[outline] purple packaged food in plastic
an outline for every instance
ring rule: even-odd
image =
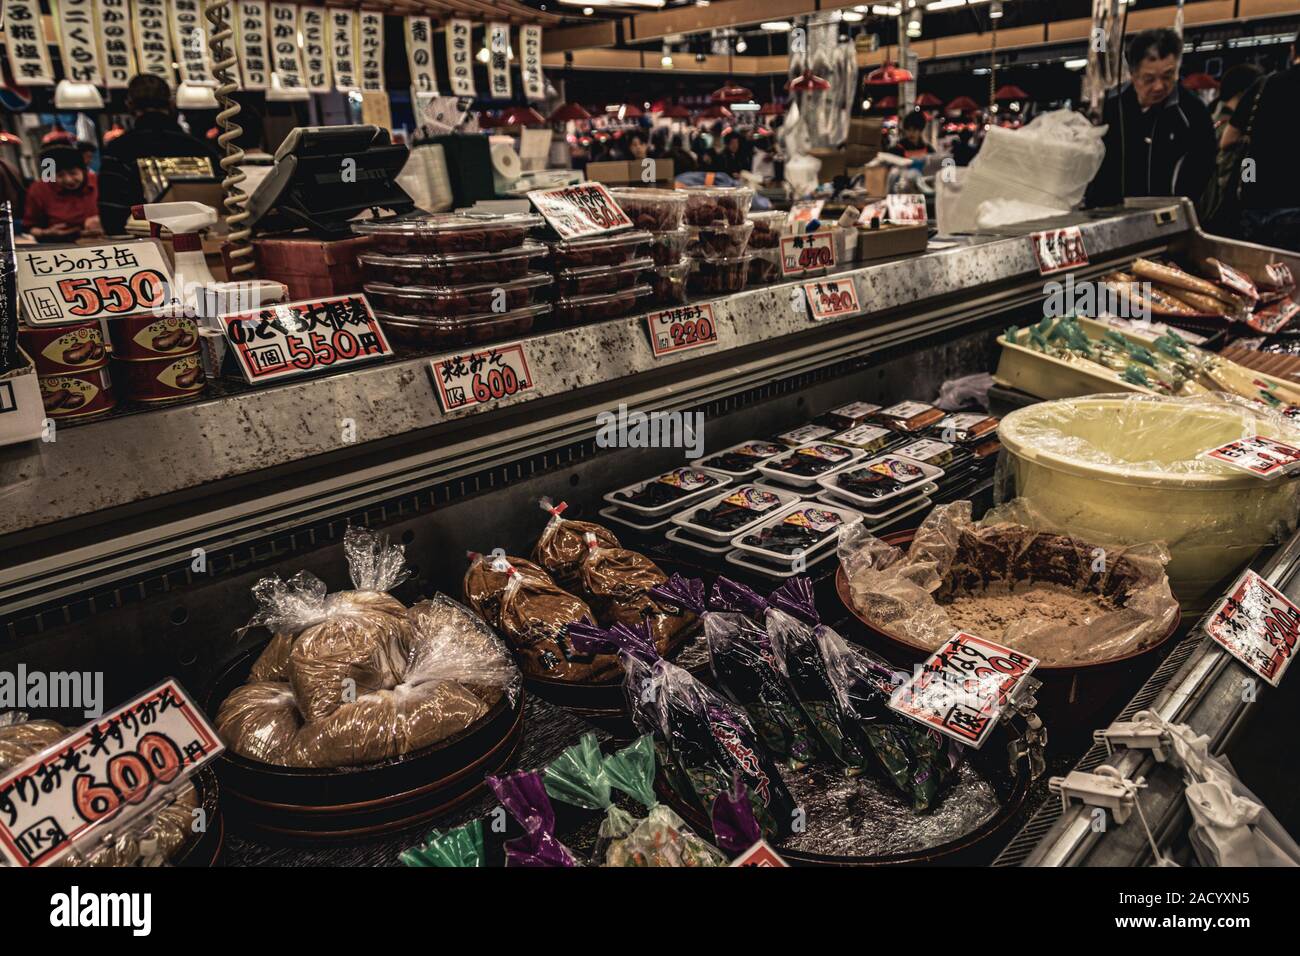
[[[719,847],[733,857],[740,855],[757,843],[762,837],[761,829],[754,815],[743,780],[738,775],[733,778],[732,786],[719,792],[714,800],[711,811],[711,821],[715,839]]]
[[[503,805],[526,831],[523,836],[507,841],[504,845],[507,866],[538,867],[573,867],[578,865],[576,857],[554,836],[555,816],[540,772],[517,772],[507,777],[488,777],[487,782]]]

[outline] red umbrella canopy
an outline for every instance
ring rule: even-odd
[[[728,119],[733,118],[733,114],[726,106],[719,103],[715,103],[700,113],[700,118],[711,119]]]
[[[638,118],[644,115],[643,111],[640,107],[633,103],[626,103],[622,108],[621,112],[623,117],[627,119],[631,119]]]
[[[942,106],[942,100],[933,94],[927,92],[920,94],[916,101],[916,106],[925,109]]]
[[[659,111],[662,117],[680,119],[686,119],[690,117],[691,113],[690,109],[683,105],[679,104],[669,104]]]
[[[908,70],[898,67],[887,61],[883,66],[869,73],[865,79],[866,85],[894,85],[900,83],[909,82],[914,79],[913,74]]]
[[[547,120],[535,110],[526,106],[513,106],[506,110],[502,120],[504,126],[522,126],[533,127],[546,125]]]
[[[979,104],[974,101],[971,97],[965,96],[959,96],[948,103],[945,108],[947,112],[975,112],[980,109]]]
[[[1220,84],[1216,79],[1207,73],[1201,72],[1192,73],[1183,78],[1182,85],[1187,89],[1195,91],[1211,90],[1218,89]]]
[[[764,104],[759,111],[761,116],[776,116],[783,115],[785,111],[784,105],[779,103],[774,102],[772,103]]]
[[[898,100],[896,96],[890,95],[878,99],[873,106],[878,109],[896,109],[898,105]]]
[[[829,90],[831,85],[825,78],[815,75],[810,68],[800,76],[788,81],[784,89],[791,93],[798,93]]]
[[[1028,93],[1019,87],[1014,85],[1008,84],[998,88],[995,93],[994,99],[999,101],[1014,100],[1026,100],[1030,98]]]
[[[753,99],[753,92],[729,79],[724,85],[716,90],[709,96],[714,103],[725,103],[748,102]]]
[[[589,121],[591,117],[590,113],[579,104],[570,102],[562,105],[553,112],[548,119],[549,123],[556,124],[571,121]]]

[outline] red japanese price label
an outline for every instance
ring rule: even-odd
[[[735,867],[769,867],[788,868],[789,864],[764,840],[760,839],[758,842],[735,858],[729,866]]]
[[[780,241],[781,267],[783,275],[796,275],[811,271],[817,271],[832,267],[836,264],[835,248],[830,230],[820,230],[810,234],[783,236]]]
[[[1300,634],[1300,609],[1258,574],[1248,568],[1225,597],[1213,608],[1204,625],[1204,630],[1218,643],[1251,670],[1276,687],[1290,663]]]
[[[1089,261],[1085,248],[1082,232],[1078,226],[1070,226],[1058,229],[1032,233],[1030,237],[1041,276],[1087,265]]]
[[[1289,325],[1300,313],[1300,305],[1288,298],[1283,298],[1264,307],[1256,309],[1246,320],[1246,324],[1251,328],[1263,334],[1274,334]]]
[[[716,326],[712,306],[707,304],[681,306],[646,315],[650,338],[651,348],[656,357],[696,348],[715,345],[718,341]]]
[[[916,671],[910,679],[894,691],[888,704],[891,709],[966,744],[980,748],[994,727],[1003,708],[1016,688],[1038,664],[1038,660],[977,636],[958,631]]]
[[[819,219],[824,205],[825,199],[807,200],[797,202],[792,205],[787,217],[787,223],[804,225],[814,220]]]
[[[905,224],[923,224],[928,222],[928,210],[925,197],[919,194],[891,194],[885,198],[866,205],[860,214],[857,223],[862,226],[870,226],[874,219],[882,223]]]
[[[817,321],[857,314],[861,310],[854,282],[848,278],[831,280],[825,279],[814,282],[805,282],[803,286],[813,320]]]
[[[517,395],[534,387],[534,383],[523,346],[517,343],[474,353],[448,356],[429,361],[439,403],[445,413],[472,405],[489,403]]]
[[[600,234],[629,227],[633,223],[602,183],[588,182],[579,184],[543,190],[534,190],[526,194],[557,234],[566,239]]]
[[[156,242],[140,240],[100,245],[46,250],[39,247],[23,247],[17,256],[17,283],[22,316],[29,325],[38,326],[125,316],[159,307],[180,296],[183,290],[171,291],[171,271]]]
[[[225,749],[214,730],[175,680],[169,680],[104,717],[90,722],[51,748],[33,756],[0,777],[0,856],[19,866],[45,866],[63,857],[76,843],[87,844],[98,827],[114,821],[114,830],[126,827],[131,819],[157,809],[163,799],[161,789],[175,786]]]
[[[1221,461],[1262,478],[1270,478],[1295,471],[1300,464],[1300,448],[1265,436],[1255,436],[1236,440],[1202,453],[1199,457]]]
[[[246,380],[253,384],[323,371],[362,361],[390,356],[393,352],[364,295],[359,294],[320,300],[307,300],[225,315],[220,320],[235,358]]]

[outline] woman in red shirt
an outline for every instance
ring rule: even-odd
[[[81,152],[71,145],[54,145],[43,150],[38,159],[38,177],[27,191],[23,220],[25,226],[33,236],[42,241],[72,241],[83,235],[95,235],[101,233],[98,215],[98,186],[95,174],[87,169]]]

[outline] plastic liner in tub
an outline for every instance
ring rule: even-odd
[[[1262,405],[1226,395],[1210,395],[1186,398],[1140,395],[1103,395],[1047,402],[1014,411],[1001,421],[998,434],[1005,450],[996,487],[1005,491],[1003,497],[1022,496],[1035,510],[1045,526],[1085,539],[1122,543],[1162,541],[1171,555],[1167,571],[1175,595],[1187,611],[1204,610],[1260,549],[1295,531],[1300,484],[1291,475],[1264,479],[1232,465],[1204,457],[1204,453],[1239,439],[1260,435],[1300,445],[1300,427]]]

